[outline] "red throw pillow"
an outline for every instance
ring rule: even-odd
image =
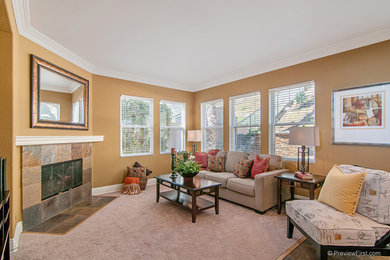
[[[268,171],[269,167],[269,164],[270,158],[262,159],[261,157],[257,156],[256,157],[254,160],[254,162],[251,171],[251,178],[254,179],[255,177],[255,175],[260,174],[264,172]]]
[[[207,154],[205,153],[196,152],[195,155],[195,161],[199,164],[200,164],[202,168],[207,168],[208,165],[207,160]]]
[[[216,156],[219,151],[222,151],[218,149],[213,149],[209,151],[208,154],[208,155],[215,156]]]

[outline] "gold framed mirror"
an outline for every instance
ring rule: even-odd
[[[34,55],[31,55],[31,86],[32,90],[31,95],[31,128],[50,128],[61,129],[88,130],[89,126],[89,81],[64,69],[57,66]]]

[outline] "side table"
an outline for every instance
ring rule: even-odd
[[[294,173],[282,173],[281,175],[277,176],[274,177],[277,178],[277,200],[278,198],[277,211],[279,215],[281,213],[282,195],[282,186],[283,182],[287,182],[290,189],[291,199],[294,199],[294,193],[296,185],[296,183],[299,183],[301,188],[310,190],[309,191],[311,201],[312,200],[314,199],[314,191],[322,185],[325,179],[325,176],[315,175],[313,175],[313,179],[311,180],[306,180],[298,178],[294,176]]]

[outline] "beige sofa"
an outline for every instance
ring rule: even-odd
[[[256,175],[254,179],[250,178],[239,178],[233,174],[234,169],[241,158],[246,158],[252,160],[256,157],[257,154],[249,154],[241,152],[235,152],[231,151],[227,152],[220,151],[216,156],[225,156],[225,172],[214,172],[206,170],[200,171],[197,176],[209,180],[220,182],[221,184],[219,193],[221,198],[240,204],[253,209],[258,213],[263,214],[269,209],[277,205],[277,185],[275,176],[279,175],[284,172],[288,172],[289,170],[283,168],[283,162],[280,156],[273,155],[259,154],[262,158],[266,158],[270,157],[270,171]]]

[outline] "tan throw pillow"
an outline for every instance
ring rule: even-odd
[[[357,207],[361,191],[366,173],[362,173],[344,174],[335,164],[326,177],[325,181],[318,197],[318,201],[328,205],[349,215],[352,216],[355,214]]]
[[[248,160],[244,158],[243,158],[239,160],[239,161],[235,167],[234,172],[233,172],[236,176],[240,178],[244,178],[249,177],[249,173],[250,174],[253,162],[253,160]]]
[[[225,157],[223,157],[207,155],[207,161],[208,167],[207,165],[207,170],[218,172],[223,172],[225,169]]]

